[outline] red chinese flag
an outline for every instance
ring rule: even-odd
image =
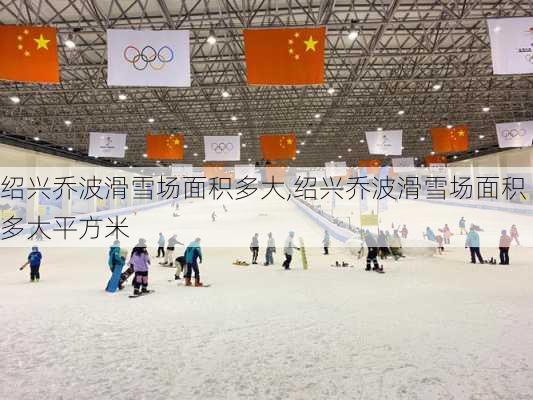
[[[433,151],[440,153],[460,152],[468,150],[468,127],[461,125],[450,128],[443,127],[439,128],[431,128]]]
[[[148,159],[157,160],[183,160],[184,151],[183,149],[184,139],[183,134],[166,134],[158,135],[148,134],[146,137],[146,151]]]
[[[425,157],[425,165],[428,166],[432,165],[433,164],[446,164],[447,162],[447,157],[443,155],[430,155]]]
[[[271,161],[276,160],[289,160],[296,156],[296,138],[295,134],[291,133],[292,134],[276,135],[266,134],[260,136],[260,145],[263,159]]]
[[[326,27],[317,28],[282,28],[260,29],[244,29],[244,47],[247,72],[247,84],[252,85],[299,85],[324,84],[324,54]]]
[[[7,80],[24,82],[45,83],[59,83],[59,68],[57,50],[56,33],[56,29],[51,27],[5,25],[0,27],[0,53],[2,56],[0,63],[0,80]]]

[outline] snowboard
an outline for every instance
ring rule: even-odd
[[[299,238],[300,246],[300,252],[302,260],[302,265],[304,270],[307,270],[308,268],[308,261],[306,256],[306,252],[304,242],[302,237]]]
[[[133,266],[130,265],[127,269],[123,271],[120,277],[119,284],[119,286],[126,282],[127,280],[134,272]]]
[[[109,280],[105,290],[108,292],[113,293],[117,291],[119,286],[119,284],[121,281],[122,270],[123,266],[119,267],[120,266],[116,266],[114,270],[110,279]]]
[[[239,266],[249,266],[250,264],[248,262],[244,261],[236,260],[236,261],[232,263],[232,265]]]
[[[151,290],[146,293],[142,293],[138,295],[129,295],[128,297],[130,298],[134,298],[141,297],[151,294],[155,292],[155,290]]]

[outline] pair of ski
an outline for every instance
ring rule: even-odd
[[[155,290],[148,290],[150,291],[142,292],[139,294],[137,294],[129,295],[129,298],[132,298],[143,297],[147,295],[151,294],[155,292]]]

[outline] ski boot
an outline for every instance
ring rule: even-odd
[[[192,286],[191,282],[191,278],[189,278],[185,277],[185,286]]]
[[[202,281],[201,283],[199,279],[195,278],[195,281],[194,286],[197,287],[202,287],[203,285]]]
[[[174,280],[180,280],[181,279],[179,275],[175,275],[174,278]]]
[[[141,291],[141,294],[146,294],[150,293],[150,289],[149,291],[146,287],[143,287]]]
[[[133,295],[136,296],[137,296],[141,295],[141,291],[139,289],[135,288],[133,292]]]

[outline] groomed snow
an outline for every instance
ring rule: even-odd
[[[41,283],[28,283],[28,271],[17,271],[27,255],[27,248],[2,249],[0,308],[2,362],[0,368],[0,399],[215,399],[340,399],[411,400],[415,399],[528,400],[533,397],[533,298],[530,248],[511,248],[511,267],[468,265],[466,250],[454,247],[441,256],[385,262],[386,275],[363,271],[363,260],[355,260],[344,247],[334,248],[332,256],[322,256],[320,247],[308,248],[310,269],[304,272],[297,253],[292,271],[281,270],[281,248],[287,231],[293,229],[314,247],[320,244],[322,232],[289,202],[285,206],[273,205],[265,216],[239,220],[234,209],[220,216],[215,233],[243,237],[243,248],[208,247],[209,237],[215,235],[209,216],[209,204],[192,202],[182,207],[183,217],[172,219],[170,207],[138,213],[137,218],[145,222],[144,238],[155,244],[158,232],[174,233],[187,242],[197,235],[203,237],[205,259],[201,267],[203,279],[213,285],[207,289],[187,288],[170,281],[174,271],[154,264],[150,272],[150,285],[157,293],[138,299],[128,299],[132,287],[111,296],[102,290],[109,276],[105,248],[57,248],[44,250]],[[274,231],[278,247],[275,266],[232,267],[231,262],[238,257],[249,259],[248,243],[253,232],[260,232],[263,247],[267,231]],[[355,268],[330,268],[335,259],[355,262]],[[483,255],[497,255],[497,249],[482,248]]]

